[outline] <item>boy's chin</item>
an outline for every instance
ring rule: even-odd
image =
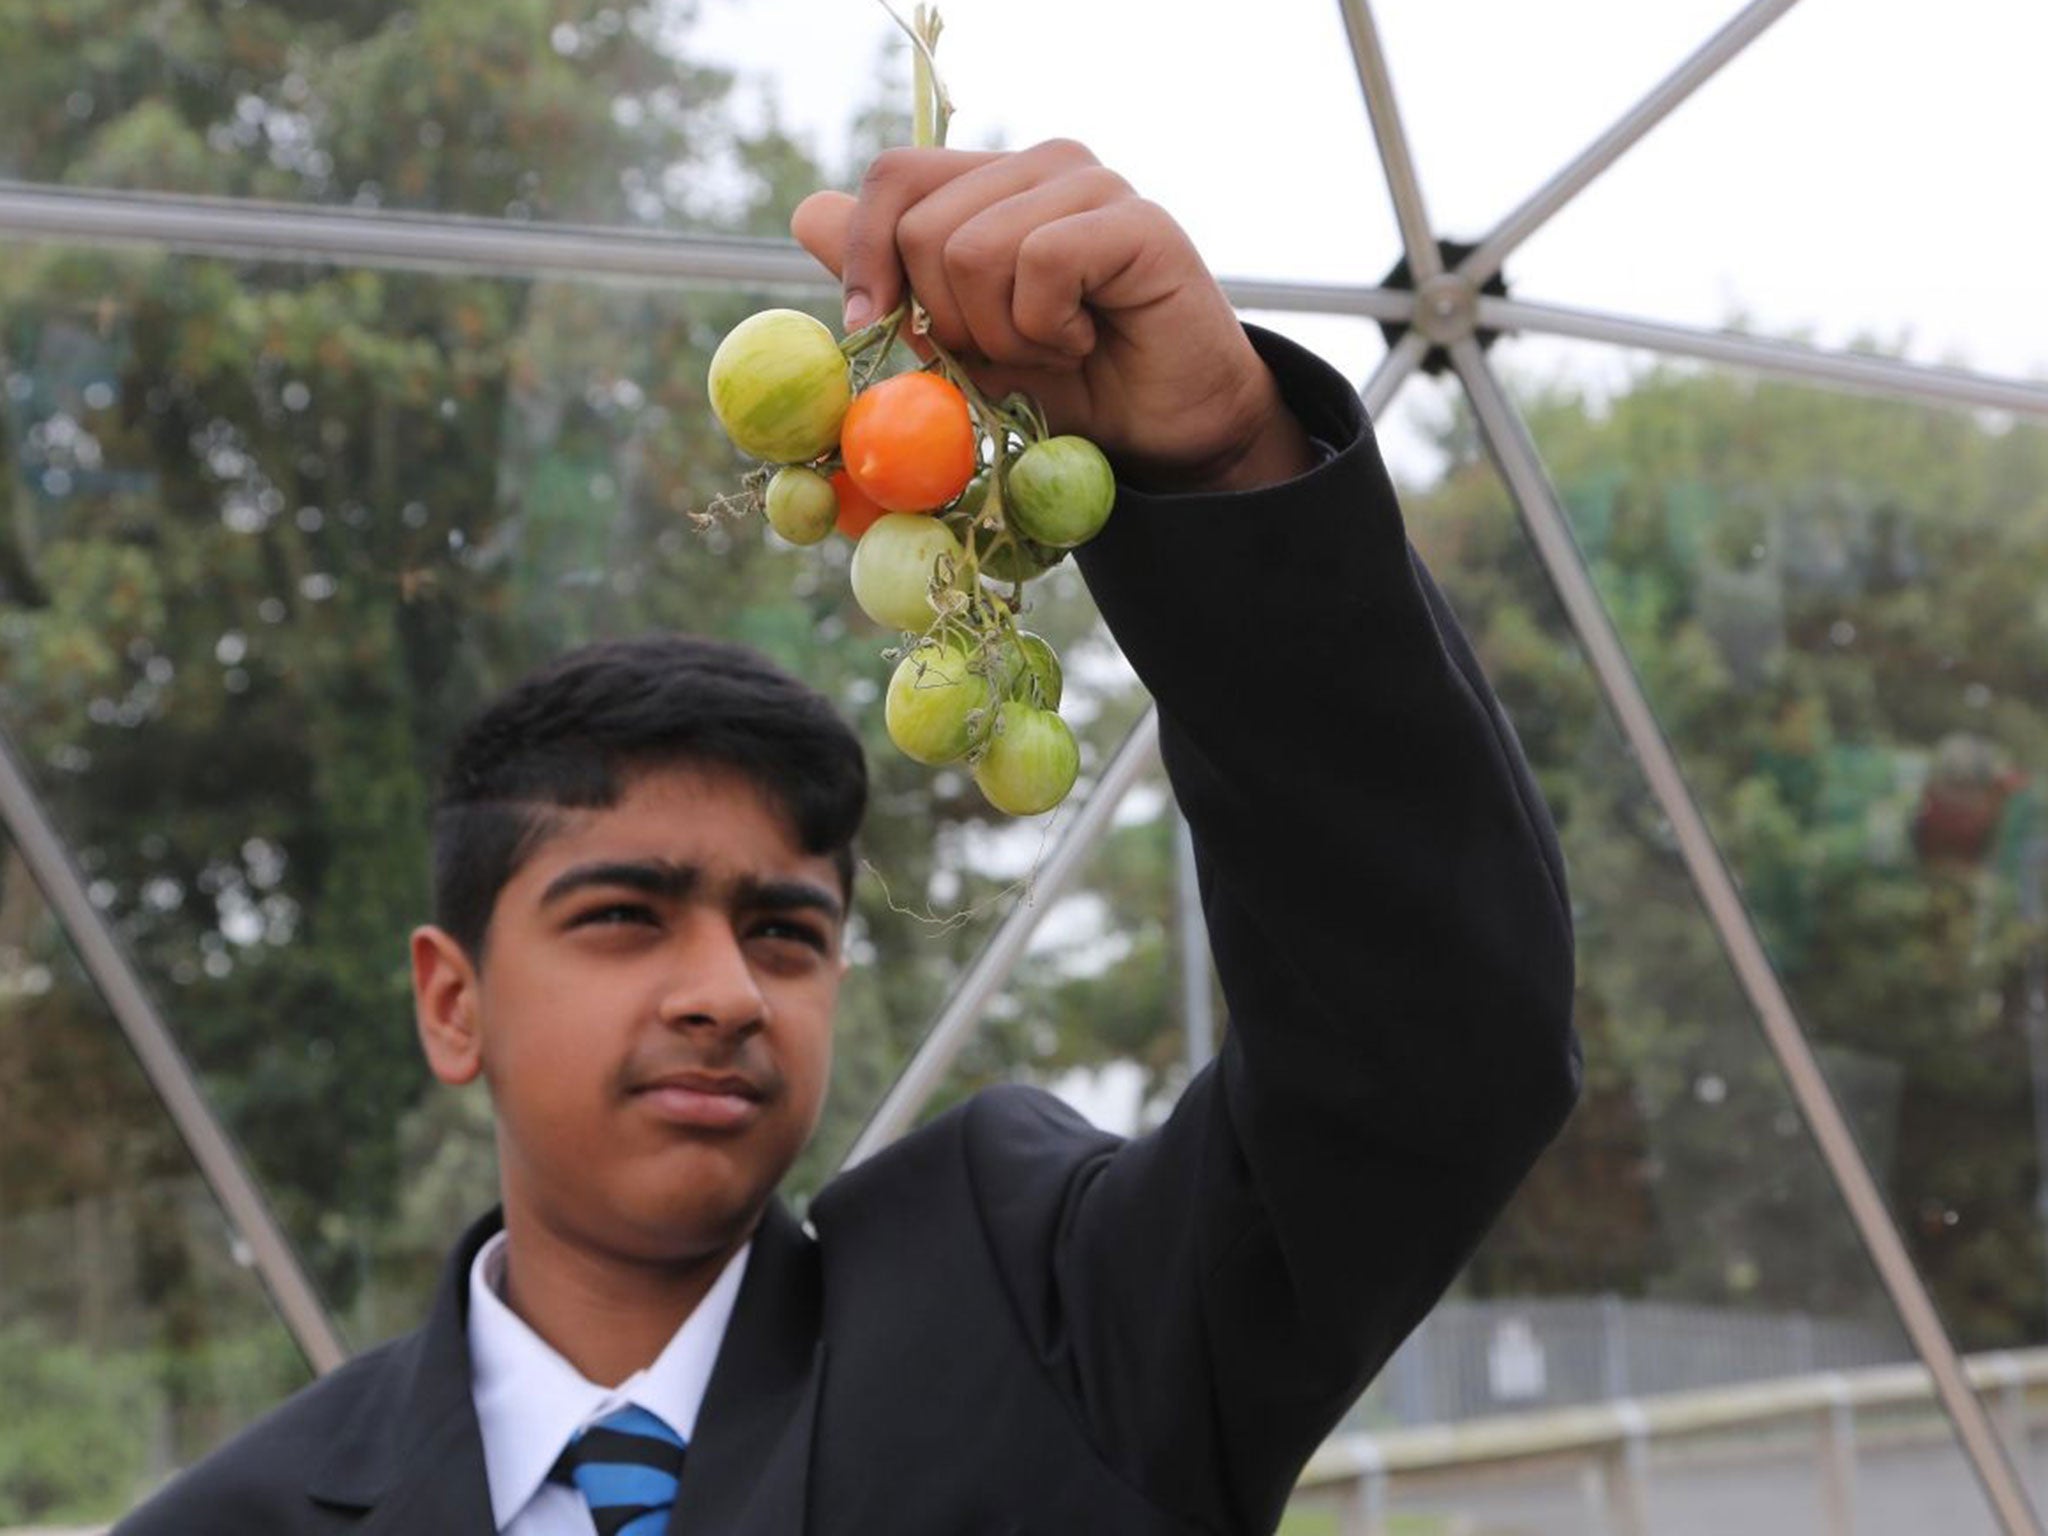
[[[801,1146],[786,1156],[748,1163],[731,1156],[728,1148],[708,1156],[701,1146],[685,1156],[613,1171],[614,1177],[595,1186],[583,1181],[583,1194],[570,1198],[575,1181],[561,1177],[550,1180],[555,1192],[542,1200],[522,1200],[508,1187],[506,1209],[511,1220],[522,1207],[575,1245],[633,1264],[683,1265],[730,1253],[751,1237]]]
[[[680,1199],[657,1196],[635,1209],[627,1219],[633,1230],[632,1244],[640,1255],[653,1262],[688,1262],[733,1250],[753,1235],[781,1180],[781,1172],[766,1182],[710,1189],[700,1188]]]

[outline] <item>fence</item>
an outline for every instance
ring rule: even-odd
[[[1745,1431],[1804,1431],[1823,1514],[1817,1536],[1851,1536],[1856,1527],[1855,1497],[1859,1416],[1935,1407],[1931,1379],[1922,1366],[1894,1366],[1832,1372],[1678,1394],[1487,1418],[1383,1433],[1339,1435],[1315,1455],[1299,1484],[1310,1502],[1336,1504],[1342,1536],[1388,1536],[1388,1496],[1396,1480],[1423,1481],[1486,1474],[1554,1475],[1560,1468],[1584,1471],[1591,1505],[1586,1528],[1613,1536],[1650,1536],[1651,1448]],[[1986,1397],[2015,1455],[2023,1461],[2031,1430],[2030,1390],[2048,1385],[2048,1349],[1980,1355],[1965,1361],[1973,1388]],[[1782,1455],[1786,1439],[1738,1454]],[[1936,1417],[1928,1427],[1935,1436],[1947,1436],[1946,1422]]]
[[[1572,1528],[1615,1536],[1651,1536],[1652,1451],[1716,1442],[1723,1461],[1810,1460],[1825,1536],[1852,1536],[1859,1442],[1899,1442],[1898,1410],[1921,1411],[1904,1433],[1947,1437],[1924,1368],[1893,1364],[1901,1346],[1881,1328],[1796,1315],[1752,1315],[1597,1298],[1585,1301],[1443,1304],[1403,1347],[1351,1423],[1395,1421],[1397,1427],[1339,1433],[1312,1459],[1299,1485],[1302,1503],[1336,1508],[1341,1536],[1388,1536],[1392,1492],[1577,1473],[1585,1489],[1584,1519]],[[2031,1426],[2029,1389],[2048,1389],[2048,1349],[1980,1355],[1967,1362],[1973,1384],[1986,1395],[2012,1447],[2027,1447]],[[0,1536],[100,1536],[93,1528],[4,1531]]]
[[[1347,1427],[1355,1430],[1460,1421],[1487,1414],[1594,1403],[1823,1371],[1848,1370],[1893,1363],[1910,1352],[1894,1326],[1800,1314],[1739,1312],[1723,1308],[1632,1302],[1608,1295],[1578,1299],[1441,1303],[1398,1350]]]

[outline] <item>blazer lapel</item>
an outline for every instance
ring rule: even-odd
[[[503,1222],[495,1210],[472,1227],[458,1244],[443,1272],[426,1328],[393,1349],[376,1367],[392,1378],[381,1390],[363,1392],[355,1419],[339,1427],[307,1490],[316,1502],[367,1511],[359,1536],[384,1536],[431,1531],[438,1536],[495,1536],[480,1432],[473,1405],[467,1334],[468,1278],[475,1254]]]
[[[491,1507],[480,1435],[473,1411],[466,1416],[446,1415],[429,1436],[416,1442],[395,1483],[373,1507],[359,1528],[360,1536],[414,1536],[431,1531],[436,1536],[494,1536],[496,1525]]]
[[[772,1202],[756,1232],[745,1275],[687,1454],[669,1536],[799,1536],[804,1520],[816,1402],[823,1371],[823,1346],[820,1336],[820,1272],[815,1245],[778,1201]]]

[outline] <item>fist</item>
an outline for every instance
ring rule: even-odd
[[[1285,406],[1225,295],[1178,224],[1075,142],[1053,141],[1014,154],[925,149],[891,150],[872,163],[856,196],[822,191],[803,201],[792,218],[792,234],[843,284],[848,330],[885,314],[913,291],[930,316],[932,333],[992,399],[1020,389],[1037,399],[1054,433],[1075,432],[1098,442],[1128,482],[1152,490],[1245,489],[1291,477],[1313,462],[1306,437]]]

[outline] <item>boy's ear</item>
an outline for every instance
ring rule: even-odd
[[[410,946],[416,1027],[429,1068],[442,1083],[458,1086],[474,1081],[482,1069],[479,986],[476,971],[463,947],[447,931],[428,925],[413,930]]]

